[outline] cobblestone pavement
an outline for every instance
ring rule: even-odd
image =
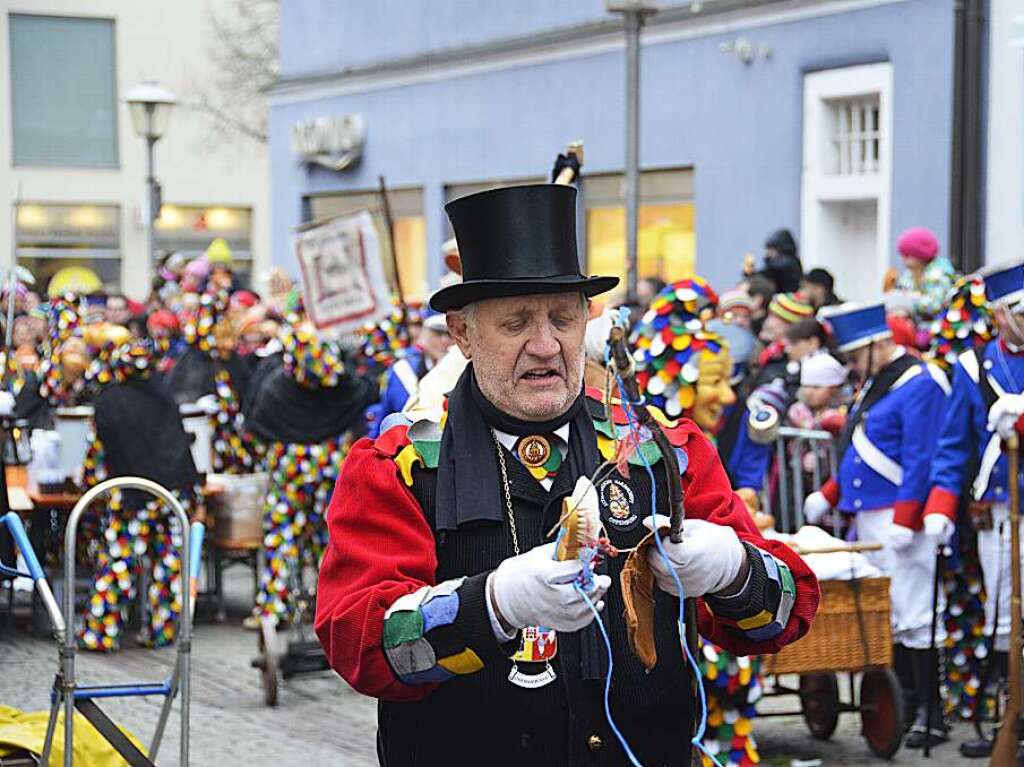
[[[228,571],[229,619],[223,625],[200,620],[194,641],[191,746],[192,764],[202,767],[231,765],[317,767],[324,765],[363,767],[375,764],[375,702],[352,691],[341,679],[330,673],[302,676],[281,685],[277,708],[264,707],[258,674],[249,664],[256,651],[256,635],[238,627],[251,597],[251,582],[243,571]],[[824,767],[886,764],[872,756],[860,734],[858,715],[845,713],[831,742],[812,740],[799,716],[759,719],[754,727],[764,764],[789,767],[792,759],[822,759]],[[46,708],[57,656],[52,641],[30,637],[22,628],[0,632],[0,703],[29,711]],[[169,650],[154,651],[131,647],[128,641],[125,650],[113,656],[79,653],[79,678],[87,683],[158,680],[168,674],[175,655]],[[160,703],[157,699],[104,702],[103,708],[119,723],[126,726],[146,742],[155,724]],[[890,764],[939,766],[972,764],[960,758],[955,745],[970,735],[967,726],[957,725],[952,742],[934,749],[929,761],[916,752],[900,751]],[[176,709],[167,728],[159,764],[176,766],[179,724]],[[761,711],[793,709],[794,697],[765,700]]]

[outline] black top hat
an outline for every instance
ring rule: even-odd
[[[586,277],[580,272],[576,235],[576,189],[565,185],[543,184],[501,188],[462,197],[445,206],[454,230],[462,266],[462,282],[439,290],[430,298],[430,306],[437,311],[456,310],[481,299],[533,294],[580,291],[589,297],[611,290],[618,284],[618,277]]]

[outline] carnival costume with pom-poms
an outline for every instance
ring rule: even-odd
[[[977,531],[961,523],[954,543],[953,556],[943,559],[943,580],[947,606],[944,616],[947,637],[945,659],[945,700],[948,713],[965,718],[971,718],[980,704],[991,710],[993,699],[983,700],[985,692],[981,687],[991,652],[985,630],[985,596],[979,560]],[[945,305],[930,323],[931,343],[924,357],[942,368],[954,382],[953,397],[957,396],[954,373],[961,355],[976,348],[983,348],[995,335],[992,313],[987,300],[984,279],[978,275],[968,275],[958,279],[947,298]],[[935,458],[943,458],[941,450]]]
[[[261,447],[246,427],[242,410],[251,377],[250,363],[232,351],[218,349],[216,334],[224,331],[228,321],[223,315],[227,305],[227,295],[202,294],[198,308],[187,319],[184,326],[184,338],[190,348],[175,364],[166,378],[166,386],[178,403],[194,402],[205,396],[213,395],[218,406],[211,416],[214,425],[213,446],[213,469],[219,473],[246,473],[255,471],[259,468]]]
[[[637,367],[637,382],[650,401],[674,414],[689,414],[696,403],[696,392],[700,375],[699,362],[701,354],[718,355],[727,347],[723,338],[705,328],[706,319],[717,305],[717,294],[701,277],[694,277],[666,286],[653,301],[633,334],[634,357]],[[757,657],[738,656],[711,642],[704,641],[698,660],[708,696],[709,716],[703,745],[725,765],[741,765],[747,767],[760,761],[752,732],[752,721],[756,714],[755,705],[761,694]],[[706,765],[712,764],[706,757],[702,757]]]
[[[108,477],[131,475],[151,479],[170,489],[190,514],[200,499],[199,478],[192,460],[188,436],[184,432],[176,403],[152,378],[152,347],[146,342],[132,342],[98,350],[88,375],[102,384],[95,406],[95,427],[86,456],[84,482],[88,487]],[[176,522],[171,521],[159,500],[148,500],[135,493],[114,491],[100,517],[100,535],[95,543],[95,582],[78,635],[82,648],[105,651],[119,649],[127,609],[134,601],[138,574],[145,568],[148,578],[147,613],[139,640],[155,647],[172,643],[181,602],[180,562],[176,552],[181,535]]]
[[[363,410],[376,398],[376,381],[347,373],[344,360],[336,346],[324,343],[311,329],[292,319],[281,331],[282,353],[264,359],[253,376],[253,396],[246,412],[247,424],[266,445],[265,461],[270,483],[264,511],[264,552],[256,601],[261,614],[279,623],[291,618],[292,598],[304,561],[317,565],[327,541],[324,513],[349,444],[348,429],[361,424]]]

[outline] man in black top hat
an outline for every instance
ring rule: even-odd
[[[492,190],[454,201],[446,207],[458,241],[464,281],[435,293],[430,306],[446,313],[452,336],[470,362],[442,410],[388,417],[377,440],[359,440],[347,458],[328,511],[330,541],[321,567],[315,628],[333,667],[360,692],[379,698],[378,754],[382,765],[622,765],[627,756],[604,712],[603,691],[613,661],[610,701],[616,724],[634,753],[645,765],[689,765],[696,704],[679,638],[680,595],[699,597],[697,623],[703,636],[740,654],[771,652],[804,634],[817,607],[817,583],[808,568],[788,547],[761,539],[708,441],[691,421],[662,421],[667,452],[661,453],[648,426],[636,431],[631,472],[597,471],[630,431],[626,410],[584,392],[582,381],[587,298],[615,287],[617,278],[582,276],[576,249],[574,188],[539,185]],[[592,518],[614,547],[638,551],[600,561],[566,557],[548,534],[562,523],[565,509]],[[645,526],[662,529],[668,507],[667,455],[677,458],[687,510],[681,543],[662,538],[663,557]],[[594,528],[572,538],[590,545],[600,537]],[[611,659],[601,637],[609,636]]]

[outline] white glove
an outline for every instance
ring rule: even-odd
[[[913,541],[914,531],[909,528],[894,523],[890,528],[888,535],[888,545],[895,551],[901,551],[909,547]]]
[[[1016,422],[1024,413],[1024,394],[1005,394],[998,397],[989,410],[987,426],[989,431],[998,433],[1002,439],[1007,439],[1012,435]]]
[[[954,531],[955,527],[954,523],[945,515],[937,513],[932,513],[924,516],[923,520],[924,534],[937,545],[948,543]]]
[[[661,543],[671,564],[671,568],[656,546],[648,548],[647,557],[658,585],[664,592],[680,596],[671,569],[675,571],[687,597],[697,597],[722,591],[736,579],[746,558],[746,551],[732,528],[698,519],[686,519],[683,526],[683,540],[678,543],[672,542],[667,536],[663,537]],[[670,519],[663,515],[657,515],[658,528],[669,525]],[[648,515],[643,521],[648,530],[653,526]]]
[[[816,491],[807,496],[804,502],[803,511],[804,519],[807,524],[817,524],[832,507],[832,505],[821,491]]]
[[[217,396],[213,394],[208,394],[199,398],[195,403],[206,415],[216,415],[219,411],[219,404]]]
[[[4,391],[0,391],[0,415],[5,417],[13,415],[15,407],[15,398],[11,393]]]
[[[580,630],[592,622],[594,615],[582,597],[576,590],[573,583],[584,567],[579,560],[558,561],[554,559],[555,543],[549,543],[534,548],[524,554],[504,560],[489,578],[494,604],[504,621],[516,628],[531,626],[542,626],[560,631],[569,632]],[[611,584],[610,576],[599,574],[594,576],[594,588],[587,596],[600,609],[604,609],[601,599]]]

